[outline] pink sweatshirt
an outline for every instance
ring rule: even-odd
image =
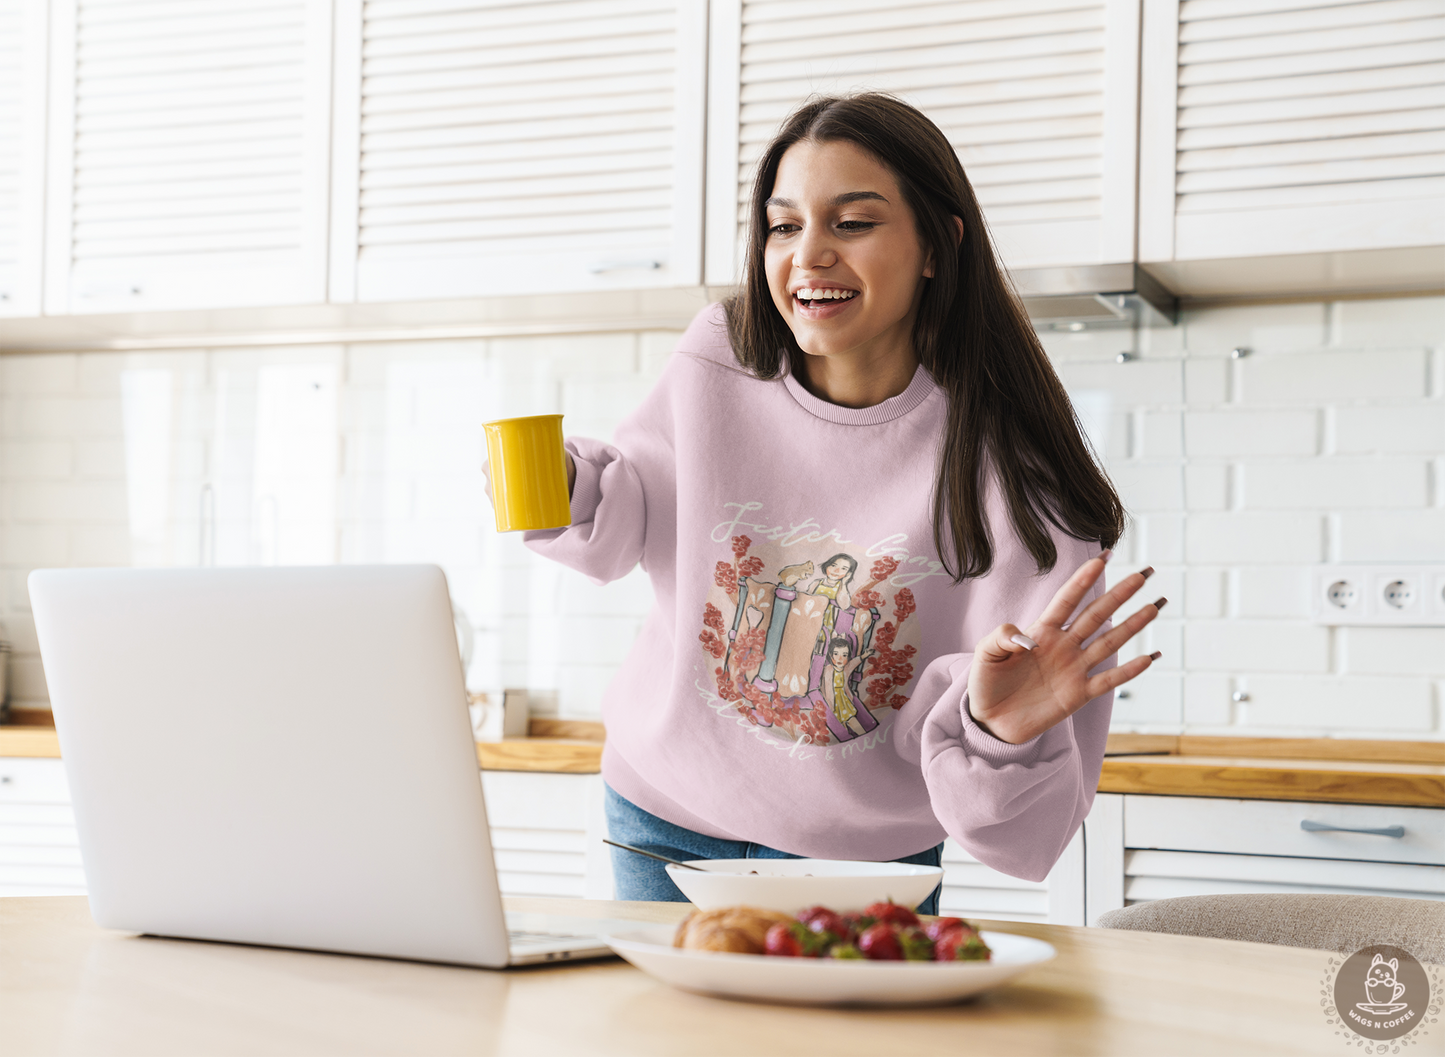
[[[623,797],[666,820],[713,837],[749,841],[812,857],[888,860],[919,852],[951,835],[978,860],[1013,876],[1042,880],[1068,843],[1091,806],[1101,767],[1112,701],[1108,693],[1030,742],[1010,746],[975,725],[965,703],[972,645],[1001,622],[1032,623],[1070,573],[1100,547],[1054,532],[1059,562],[1041,576],[994,494],[987,503],[996,557],[990,574],[955,586],[934,550],[930,512],[936,453],[945,423],[946,397],[921,367],[905,392],[871,408],[848,410],[813,397],[792,377],[762,382],[740,368],[729,345],[722,308],[713,304],[692,321],[654,391],[617,431],[615,446],[580,437],[567,440],[577,468],[569,528],[526,534],[529,547],[603,583],[623,576],[640,562],[651,578],[656,604],[604,700],[604,779]]]

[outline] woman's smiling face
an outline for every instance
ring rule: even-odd
[[[848,141],[815,142],[803,140],[788,148],[781,158],[770,198],[766,203],[768,232],[764,263],[773,300],[804,352],[812,356],[860,354],[868,360],[912,355],[912,328],[925,277],[933,275],[932,259],[918,235],[915,220],[891,171],[869,152]]]

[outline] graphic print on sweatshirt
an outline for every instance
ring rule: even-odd
[[[761,504],[727,504],[734,516],[713,529],[719,553],[701,617],[699,640],[712,676],[711,686],[698,686],[716,712],[733,715],[784,744],[825,746],[883,739],[868,737],[888,725],[894,713],[907,701],[921,639],[912,584],[931,575],[944,575],[936,562],[909,557],[901,533],[871,545],[845,540],[836,530],[822,531],[816,521],[774,527],[761,523]]]

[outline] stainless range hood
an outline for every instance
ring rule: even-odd
[[[1157,281],[1133,263],[1066,268],[1022,269],[1010,273],[1032,321],[1041,330],[1123,329],[1137,326],[1156,327],[1172,326],[1177,320],[1178,301]]]

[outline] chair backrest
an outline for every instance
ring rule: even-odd
[[[1445,964],[1445,902],[1380,896],[1317,894],[1232,894],[1181,897],[1158,900],[1106,912],[1097,920],[1100,927],[1248,941],[1335,951],[1347,955],[1370,945],[1389,944],[1405,949],[1422,962]]]

